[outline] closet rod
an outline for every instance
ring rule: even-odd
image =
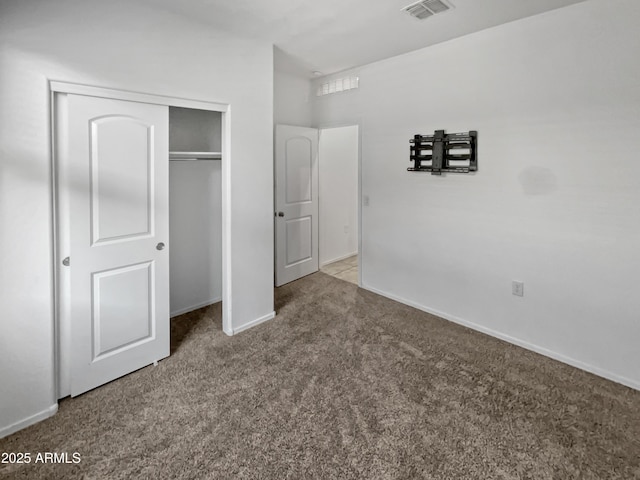
[[[181,161],[204,160],[219,160],[222,156],[221,152],[212,152],[190,151],[169,151],[169,159],[172,161]]]
[[[221,160],[221,158],[169,158],[169,161],[217,161]]]

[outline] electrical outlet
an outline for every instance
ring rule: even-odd
[[[516,296],[524,296],[524,282],[514,280],[513,282],[512,280],[512,294]]]

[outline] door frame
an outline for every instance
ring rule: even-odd
[[[319,140],[323,130],[343,127],[358,126],[358,132],[357,138],[358,144],[357,165],[358,163],[357,184],[357,225],[358,229],[357,242],[358,268],[358,286],[362,288],[362,274],[363,270],[362,253],[362,209],[363,205],[362,184],[362,121],[358,119],[353,121],[321,123],[317,127],[319,134]],[[320,139],[318,145],[318,156],[320,162],[320,154]]]
[[[61,333],[61,308],[65,308],[64,301],[61,297],[61,276],[63,255],[61,241],[61,202],[59,183],[61,160],[67,152],[63,151],[59,142],[59,136],[66,134],[64,125],[60,123],[60,109],[59,101],[65,94],[72,94],[160,105],[170,107],[178,107],[212,111],[221,113],[222,138],[221,153],[222,227],[222,323],[224,334],[233,335],[231,301],[232,292],[231,271],[232,246],[231,239],[231,146],[231,104],[188,99],[106,88],[52,80],[48,80],[50,125],[51,183],[52,192],[51,203],[51,216],[52,226],[51,243],[53,263],[53,281],[54,355],[55,381],[56,399],[60,398],[61,351],[60,347]]]

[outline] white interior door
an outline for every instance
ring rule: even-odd
[[[69,267],[71,396],[75,396],[156,361],[169,355],[169,291],[168,212],[168,107],[164,106],[77,95],[68,95],[67,193],[69,200]]]
[[[318,129],[284,125],[276,125],[275,183],[275,199],[276,215],[275,238],[276,286],[282,285],[319,270],[318,251]]]

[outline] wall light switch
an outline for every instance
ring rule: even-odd
[[[363,206],[369,206],[370,200],[368,195],[363,195]]]

